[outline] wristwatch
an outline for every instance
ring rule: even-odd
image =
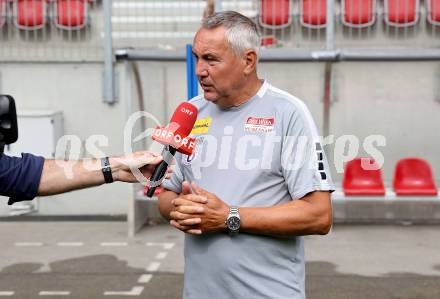
[[[101,168],[104,178],[106,184],[114,182],[113,181],[112,170],[110,166],[109,159],[108,157],[103,157],[105,158],[101,158],[101,162],[102,170]]]
[[[225,222],[230,234],[236,234],[239,232],[240,226],[240,218],[239,211],[238,207],[230,207],[229,215],[228,216]]]

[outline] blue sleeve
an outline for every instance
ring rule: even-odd
[[[0,195],[10,197],[10,203],[26,200],[32,200],[37,194],[43,168],[44,158],[30,154],[22,153],[22,157],[10,157],[3,154],[0,155]]]

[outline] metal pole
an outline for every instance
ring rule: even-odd
[[[112,25],[111,21],[112,15],[112,0],[103,0],[104,26],[104,84],[103,92],[104,94],[104,102],[109,104],[113,104],[116,102],[115,95],[115,89],[114,62],[113,52],[112,35]]]
[[[188,100],[198,95],[198,81],[195,72],[195,64],[194,57],[192,53],[192,45],[188,44],[186,47],[186,55],[187,77],[187,90]]]
[[[332,93],[332,71],[333,63],[331,62],[326,62],[325,64],[324,85],[323,106],[324,104],[323,119],[323,136],[326,137],[329,135],[330,127],[330,109]]]
[[[330,133],[330,109],[332,93],[333,79],[332,73],[333,67],[333,61],[328,61],[325,63],[324,84],[323,111],[323,135],[325,139]],[[326,50],[329,52],[334,52],[335,48],[335,35],[334,12],[334,0],[327,0],[326,15]],[[326,152],[327,156],[330,157],[329,153]]]
[[[397,61],[440,61],[440,49],[417,49],[337,49],[333,51],[324,50],[320,51],[280,49],[265,49],[261,51],[261,62],[332,62],[355,61],[382,61],[386,62]],[[185,61],[186,55],[184,49],[180,50],[172,51],[137,49],[120,49],[115,52],[118,61],[130,60],[153,61]]]
[[[326,9],[327,9],[326,14],[326,50],[327,50],[331,51],[335,49],[335,39],[334,8],[334,0],[326,0],[327,4]]]
[[[192,98],[192,79],[193,81],[192,70],[191,66],[192,64],[191,53],[192,47],[190,44],[187,44],[186,47],[186,63],[187,83],[187,98],[188,100]]]

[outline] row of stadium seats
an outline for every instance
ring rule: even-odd
[[[51,18],[56,27],[68,30],[80,29],[84,27],[90,22],[89,13],[89,4],[94,0],[0,0],[0,28],[4,26],[9,19],[18,28],[22,30],[37,30],[43,28]]]
[[[398,161],[395,168],[393,182],[393,189],[397,196],[437,196],[438,192],[433,176],[431,168],[427,161],[417,158],[406,158]],[[376,162],[368,158],[358,158],[347,163],[345,170],[343,181],[343,188],[346,196],[385,196],[385,187],[382,178],[382,174],[380,169],[370,170],[365,169],[362,165],[362,160],[364,160],[364,165],[371,165],[377,168]]]
[[[397,196],[437,196],[438,192],[429,163],[422,159],[416,158],[406,158],[401,160],[396,164],[393,181],[393,189]],[[381,171],[377,164],[374,160],[367,158],[357,158],[347,163],[344,174],[343,183],[343,188],[345,196],[384,196],[386,193]],[[155,197],[163,191],[163,187],[158,187],[155,192]],[[144,190],[145,196],[149,189],[147,185]],[[372,170],[365,169],[370,166]]]
[[[363,28],[371,26],[375,24],[378,14],[379,0],[341,0],[341,21],[345,26],[353,28]],[[383,0],[383,17],[386,24],[395,27],[407,27],[415,25],[419,21],[420,11],[420,0]],[[259,22],[262,27],[273,29],[278,29],[287,27],[291,25],[293,16],[294,4],[292,0],[260,0],[259,7]],[[324,28],[327,22],[326,13],[326,0],[300,0],[299,9],[300,22],[303,27],[316,29]],[[440,0],[425,0],[426,13],[428,22],[436,26],[440,25]]]

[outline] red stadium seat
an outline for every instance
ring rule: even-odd
[[[7,16],[7,0],[0,0],[0,28],[1,28],[5,25]]]
[[[276,45],[277,43],[277,39],[275,37],[271,36],[266,36],[268,37],[263,37],[261,40],[261,46],[265,47],[272,46]]]
[[[440,25],[440,0],[425,0],[427,14],[427,18],[428,22],[434,25]]]
[[[326,0],[301,0],[301,24],[306,27],[311,28],[319,29],[320,28],[324,28],[326,25],[326,15],[327,7]]]
[[[394,190],[397,195],[412,195],[435,196],[438,194],[437,188],[434,181],[430,165],[424,160],[416,158],[407,158],[399,161],[396,166],[394,175],[393,186]]]
[[[369,170],[362,167],[362,160],[364,159],[370,165],[375,165],[374,168],[378,168],[376,162],[368,158],[357,158],[347,163],[345,170],[343,181],[343,187],[345,195],[349,196],[358,195],[377,196],[381,196],[385,195],[385,190],[380,169]]]
[[[419,0],[384,0],[385,21],[388,25],[398,27],[406,27],[414,25],[418,22],[419,18],[420,6]]]
[[[60,28],[69,30],[78,29],[82,28],[86,26],[88,22],[88,0],[57,0],[54,5],[55,16],[54,17],[55,26]]]
[[[17,0],[13,2],[14,23],[17,28],[27,30],[34,30],[43,28],[47,22],[47,0]]]
[[[291,15],[292,5],[291,0],[260,0],[260,9],[259,22],[261,26],[266,28],[277,29],[286,27],[290,25],[292,21],[292,13]]]
[[[345,26],[357,28],[361,28],[370,26],[374,24],[376,19],[376,0],[342,0],[341,3],[342,15],[341,13],[342,21]]]

